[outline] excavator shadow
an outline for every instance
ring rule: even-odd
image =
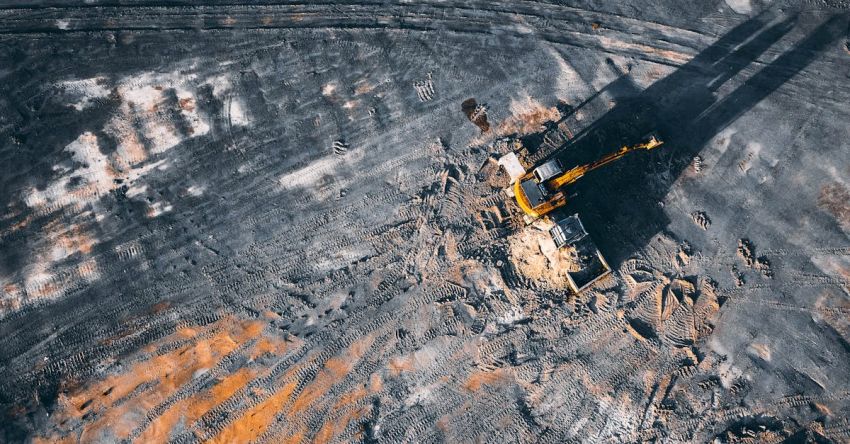
[[[713,137],[806,67],[821,51],[842,35],[847,23],[847,15],[836,15],[826,20],[794,46],[755,73],[729,94],[719,98],[719,87],[750,65],[795,27],[797,15],[778,17],[769,13],[764,13],[739,25],[671,74],[642,90],[625,74],[608,86],[614,93],[616,103],[613,107],[554,154],[566,168],[588,163],[621,146],[634,143],[652,131],[658,131],[665,143],[658,149],[629,156],[599,171],[591,172],[567,189],[568,201],[566,207],[559,210],[561,214],[578,213],[597,245],[614,268],[644,246],[655,235],[665,229],[670,221],[660,204],[674,183]]]

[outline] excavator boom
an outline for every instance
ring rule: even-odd
[[[556,189],[574,182],[580,178],[586,173],[611,163],[623,157],[630,152],[643,149],[648,150],[652,149],[662,144],[656,137],[652,137],[649,141],[631,146],[624,146],[618,151],[611,153],[592,163],[575,167],[561,175],[550,180],[551,188]]]

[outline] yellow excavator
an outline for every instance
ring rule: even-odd
[[[581,165],[565,171],[557,159],[550,160],[528,172],[523,168],[514,151],[502,157],[499,162],[511,177],[513,184],[509,190],[514,196],[519,207],[523,210],[526,223],[531,223],[566,205],[567,201],[564,187],[573,183],[590,171],[601,167],[621,158],[631,152],[641,150],[650,150],[664,144],[657,134],[651,134],[640,143],[621,147],[618,151],[611,153],[592,163]],[[578,215],[561,216],[554,220],[549,231],[557,249],[568,247],[573,249],[578,269],[566,271],[566,275],[570,288],[577,294],[611,272],[611,268],[586,231]]]
[[[618,151],[611,153],[592,163],[578,166],[564,172],[558,159],[551,160],[524,174],[516,179],[513,185],[513,193],[518,205],[531,220],[537,219],[566,204],[567,200],[563,187],[573,183],[590,171],[594,170],[619,159],[631,152],[641,150],[650,150],[659,146],[663,143],[656,134],[652,134],[644,141],[640,143],[621,147]]]

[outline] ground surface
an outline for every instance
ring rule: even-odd
[[[850,58],[846,1],[577,1],[570,5],[540,1],[324,2],[210,1],[191,7],[160,1],[1,1],[0,16],[0,403],[0,441],[133,442],[708,442],[847,442],[850,438]],[[576,211],[616,272],[579,296],[567,292],[564,272],[570,265],[539,226],[523,227],[503,189],[507,184],[494,159],[522,141],[522,160],[532,163],[554,156],[569,164],[590,160],[659,129],[667,144],[592,173],[571,189],[570,213]]]

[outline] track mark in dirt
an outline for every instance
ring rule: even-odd
[[[483,132],[489,131],[490,127],[487,116],[487,109],[486,104],[479,104],[473,97],[462,102],[461,109],[470,121],[476,125]]]
[[[679,349],[691,347],[713,330],[713,318],[723,304],[717,293],[717,285],[710,277],[695,275],[690,259],[695,252],[688,242],[680,241],[668,236],[660,236],[654,241],[646,254],[626,261],[619,271],[628,287],[626,298],[628,306],[624,313],[627,331],[639,339],[658,339]],[[685,373],[691,372],[684,366],[681,370]],[[667,263],[659,265],[659,260]],[[674,274],[668,269],[676,269]]]
[[[332,146],[334,154],[338,155],[342,155],[346,153],[350,147],[350,146],[344,139],[340,139],[333,142]]]
[[[751,153],[748,153],[746,157],[738,163],[738,167],[741,172],[741,173],[745,173],[751,168],[750,163],[754,157],[754,153],[750,152]]]
[[[414,89],[416,90],[418,98],[422,102],[427,102],[433,100],[435,95],[435,91],[432,78],[432,73],[429,72],[424,80],[417,81],[413,83]]]
[[[708,216],[705,211],[698,211],[691,213],[691,217],[696,225],[705,230],[709,228],[711,224],[711,220]]]

